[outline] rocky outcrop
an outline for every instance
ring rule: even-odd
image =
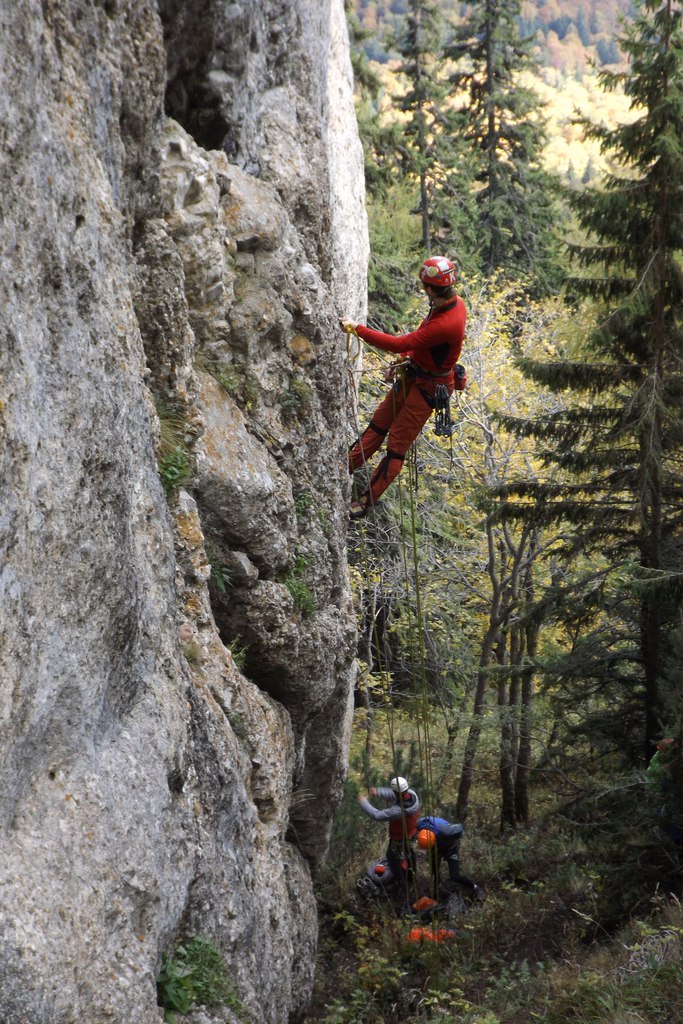
[[[344,557],[348,388],[336,312],[362,313],[366,245],[359,154],[352,109],[342,0],[254,4],[136,0],[27,0],[4,10],[0,32],[0,115],[3,130],[0,247],[0,453],[3,495],[0,524],[0,1015],[5,1024],[158,1023],[156,979],[164,954],[178,939],[201,933],[222,951],[237,995],[255,1020],[275,1024],[302,1016],[312,984],[317,926],[311,876],[324,853],[344,770],[355,639]],[[202,1020],[230,1020],[229,1012],[212,1010]]]
[[[291,835],[314,866],[325,849],[331,821],[328,806],[335,806],[341,793],[353,641],[345,559],[346,415],[349,399],[332,295],[305,254],[299,234],[275,188],[230,164],[223,152],[201,150],[176,122],[168,121],[163,129],[161,180],[165,217],[151,229],[165,231],[179,255],[193,339],[192,385],[175,349],[160,365],[173,367],[179,382],[158,381],[163,396],[182,397],[189,421],[199,420],[199,435],[194,445],[196,493],[209,554],[226,585],[211,584],[214,614],[223,639],[243,651],[245,674],[289,711],[297,754],[295,777],[297,796],[290,817]],[[157,304],[164,288],[175,288],[165,245],[144,245],[146,269],[152,265],[155,251],[163,255],[155,289],[142,288],[138,305],[145,324],[150,290]],[[326,733],[327,757],[334,769],[323,774],[318,759],[307,757],[308,737],[331,708],[337,723]]]
[[[348,41],[342,2],[305,3],[276,0],[255,4],[201,0],[201,16],[197,19],[197,7],[182,0],[159,0],[164,25],[168,65],[167,110],[205,149],[224,148],[231,162],[275,186],[299,233],[308,255],[349,315],[357,315],[364,291],[367,250],[363,187],[359,180],[359,151],[355,118],[350,115]]]

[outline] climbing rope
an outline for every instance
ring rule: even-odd
[[[416,438],[406,456],[405,472],[397,476],[401,554],[405,595],[402,619],[406,633],[406,644],[412,688],[411,729],[416,741],[420,772],[421,812],[423,816],[436,813],[436,796],[431,742],[432,708],[428,683],[427,658],[428,631],[420,573],[420,544],[426,542],[427,534],[419,528],[418,503],[418,463]],[[368,624],[368,656],[371,672],[376,658],[382,685],[381,691],[395,776],[401,774],[397,747],[387,633],[386,625],[380,630],[378,607],[388,607],[382,561],[372,583],[370,565],[370,555],[366,522],[362,518],[360,529],[361,564],[368,596],[372,620]],[[449,438],[450,446],[450,460],[453,467],[453,434],[455,429],[450,408],[451,393],[446,383],[435,386],[434,395],[434,432],[437,437]],[[353,324],[345,323],[347,356],[352,358],[353,336],[357,339],[357,347],[353,355],[357,360],[361,352],[360,337]],[[459,364],[455,368],[454,390],[464,390],[467,380],[465,368]],[[357,415],[358,397],[357,379],[349,367],[351,373],[358,438],[363,437]],[[393,366],[397,389],[406,376],[399,363]],[[366,745],[366,779],[369,783],[371,724]],[[360,449],[364,467],[367,462],[361,441]],[[371,704],[369,700],[367,706],[370,714]]]
[[[400,520],[400,543],[407,612],[408,649],[410,657],[410,672],[413,683],[414,723],[420,768],[426,787],[422,808],[434,807],[434,780],[430,736],[431,705],[428,685],[425,637],[427,633],[420,576],[417,499],[418,475],[417,445],[415,441],[407,454],[407,473],[399,475],[397,479]],[[377,615],[373,614],[372,633],[382,686],[383,700],[387,715],[387,725],[395,774],[400,774],[396,749],[390,674],[386,654],[386,641],[384,637],[380,640]],[[451,444],[451,463],[453,458],[452,445],[453,423],[450,411],[450,392],[445,384],[436,387],[435,432],[437,436],[449,437]],[[362,519],[360,532],[362,570],[368,594],[373,592],[365,521]],[[352,324],[344,323],[347,339],[347,356],[352,354],[352,337],[362,341]],[[386,604],[382,564],[377,574],[379,599]],[[361,430],[357,415],[358,393],[352,373],[356,426],[360,438]],[[400,375],[401,361],[396,365]],[[465,370],[459,367],[462,377]]]
[[[405,602],[407,609],[407,645],[410,658],[410,673],[413,684],[413,721],[421,776],[427,788],[423,788],[422,813],[434,806],[434,785],[430,735],[430,704],[427,680],[424,618],[419,565],[417,510],[417,461],[415,442],[408,452],[408,500],[405,495],[405,487],[400,473],[398,481],[400,531],[400,547],[405,588]],[[372,615],[371,632],[382,685],[381,692],[385,712],[394,773],[398,775],[401,769],[397,748],[391,685],[385,633],[380,637],[375,601],[370,598],[374,586],[371,567],[366,522],[362,519],[360,531],[360,547],[362,574],[367,591]],[[379,570],[375,570],[379,601],[387,605],[383,567],[380,561]],[[350,348],[351,331],[347,331],[347,344]],[[360,426],[356,416],[356,426],[360,437]]]
[[[387,716],[387,727],[395,776],[399,774],[397,753],[395,744],[391,697],[391,683],[388,668],[388,659],[385,655],[385,637],[380,638],[376,608],[376,602],[370,599],[373,589],[372,573],[365,522],[361,520],[360,538],[361,572],[369,599],[372,616],[371,632],[378,663],[378,672],[381,682],[381,696]],[[356,431],[360,438],[362,432],[358,417],[358,396],[353,374],[350,370],[351,385],[354,395],[353,405]],[[384,599],[385,590],[383,568],[381,562],[376,573],[378,585],[377,589],[380,600]],[[352,336],[359,337],[352,325],[346,323],[345,328],[347,336],[347,353],[350,353]],[[358,494],[354,489],[354,498],[359,498]],[[367,667],[372,672],[372,663]],[[364,459],[364,469],[367,464]],[[369,784],[367,777],[365,782]]]
[[[406,489],[399,478],[398,482],[401,513],[401,547],[403,563],[411,657],[413,686],[416,711],[415,720],[420,766],[426,785],[424,807],[432,807],[434,794],[433,771],[431,756],[432,745],[430,739],[430,702],[428,688],[425,637],[426,633],[420,572],[420,562],[418,544],[417,476],[418,469],[417,442],[413,442],[408,454],[408,499],[406,504],[404,493]],[[407,503],[408,515],[403,514]]]

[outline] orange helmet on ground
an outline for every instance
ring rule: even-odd
[[[434,846],[436,842],[436,834],[432,831],[427,829],[423,829],[417,832],[417,841],[419,846],[423,849],[428,849]]]
[[[457,932],[452,929],[443,928],[439,929],[434,929],[430,927],[422,927],[418,926],[411,929],[405,940],[411,943],[432,942],[440,943],[448,941],[457,937]]]
[[[417,901],[412,904],[412,909],[419,912],[432,908],[437,907],[438,905],[437,901],[426,896],[422,896]]]
[[[454,264],[447,257],[438,256],[428,258],[423,262],[419,272],[419,278],[423,284],[427,284],[438,288],[456,284],[457,270]]]

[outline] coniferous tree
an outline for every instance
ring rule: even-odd
[[[468,237],[473,221],[473,212],[470,206],[470,184],[467,152],[454,128],[454,112],[450,98],[450,89],[443,70],[443,41],[444,23],[435,0],[407,0],[407,12],[402,28],[395,37],[394,44],[402,59],[397,70],[407,83],[406,91],[393,95],[394,106],[405,115],[401,123],[404,145],[397,150],[402,173],[416,183],[418,192],[416,210],[420,217],[422,249],[425,254],[448,251],[453,236],[464,250],[469,250]]]
[[[369,216],[371,250],[369,267],[368,294],[375,326],[393,330],[415,290],[415,253],[419,239],[408,218],[402,211],[411,204],[405,200],[403,184],[398,173],[399,163],[397,155],[404,145],[400,125],[379,115],[384,89],[382,81],[370,65],[362,45],[370,35],[363,28],[354,13],[351,0],[344,0],[351,47],[351,58],[355,81],[357,122],[364,155],[365,182]]]
[[[353,0],[345,0],[346,21],[349,34],[351,63],[353,69],[356,97],[356,111],[360,136],[364,151],[365,181],[367,191],[371,196],[384,198],[395,178],[395,153],[400,144],[400,128],[379,118],[378,104],[383,92],[381,79],[371,66],[362,45],[371,34],[363,29],[359,20],[353,12]]]
[[[369,200],[371,247],[369,274],[369,299],[376,325],[398,331],[402,315],[416,291],[416,267],[428,252],[440,252],[461,260],[466,268],[475,269],[469,257],[475,248],[473,232],[475,221],[467,154],[452,128],[453,110],[443,69],[442,38],[444,24],[435,0],[407,0],[406,11],[392,42],[401,59],[395,73],[402,86],[392,98],[394,110],[404,115],[399,120],[379,114],[383,87],[359,51],[354,58],[358,94],[357,115],[365,156],[365,174]],[[363,41],[364,34],[349,7],[347,17],[353,48]]]
[[[520,0],[465,0],[465,18],[453,31],[453,36],[444,53],[455,65],[450,78],[460,108],[455,130],[466,143],[476,162],[476,217],[480,266],[485,274],[501,269],[511,277],[533,278],[537,295],[556,289],[561,277],[553,231],[558,219],[556,180],[540,166],[545,133],[538,95],[519,77],[534,67],[529,40],[521,40],[518,27]]]
[[[574,562],[580,552],[591,558],[581,583],[573,576],[571,619],[577,630],[572,652],[574,671],[579,668],[603,730],[625,747],[636,728],[640,736],[639,747],[646,755],[667,716],[667,651],[680,640],[681,578],[683,571],[683,415],[680,408],[683,391],[683,269],[680,258],[683,247],[683,43],[680,6],[672,1],[644,0],[621,45],[631,61],[624,73],[603,72],[601,78],[607,90],[623,86],[637,116],[633,122],[613,128],[586,124],[586,129],[622,167],[607,177],[602,188],[577,193],[572,203],[589,241],[571,247],[582,273],[572,283],[577,292],[601,303],[602,316],[590,339],[584,361],[526,365],[532,376],[558,390],[571,388],[577,398],[564,411],[519,428],[539,439],[544,462],[553,469],[554,482],[515,489],[537,498],[534,514],[540,519],[565,519],[575,531],[568,549]],[[574,680],[570,697],[576,707],[579,682]]]

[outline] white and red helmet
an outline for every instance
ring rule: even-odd
[[[441,256],[427,258],[422,264],[419,273],[419,278],[423,284],[428,284],[438,288],[456,284],[457,271],[455,266],[448,258]]]

